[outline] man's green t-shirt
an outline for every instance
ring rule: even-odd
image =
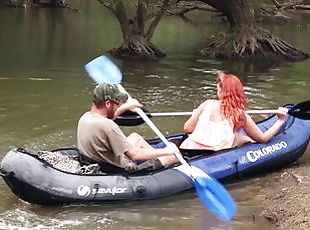
[[[131,148],[131,144],[127,141],[126,137],[115,122],[101,115],[89,112],[85,112],[79,120],[77,130],[77,146],[80,152],[84,155],[101,163],[109,163],[116,166],[123,168],[133,167],[136,164],[124,154]]]

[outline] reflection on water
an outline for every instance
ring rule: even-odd
[[[172,198],[162,198],[162,202],[154,201],[149,201],[133,202],[122,204],[88,205],[74,205],[58,207],[54,207],[31,205],[21,201],[15,201],[15,207],[7,209],[0,214],[2,221],[0,221],[0,229],[85,229],[86,224],[88,229],[119,229],[123,230],[128,229],[176,229],[181,227],[181,229],[188,229],[194,227],[199,230],[208,229],[250,229],[262,229],[257,226],[266,226],[266,222],[262,218],[257,215],[257,206],[249,206],[245,200],[238,202],[239,208],[243,215],[237,214],[233,221],[224,222],[218,219],[211,213],[203,208],[198,199],[194,193],[187,193],[182,195],[178,195]],[[245,191],[242,194],[246,196],[249,193]]]
[[[53,10],[47,9],[24,10],[0,7],[0,19],[2,23],[0,29],[0,49],[4,55],[0,55],[0,158],[13,147],[23,147],[31,151],[48,150],[63,147],[75,146],[75,129],[78,117],[90,106],[90,93],[94,85],[84,72],[83,65],[91,59],[121,44],[121,36],[117,22],[108,11],[95,1],[76,0],[72,2],[73,6],[83,9],[78,13],[62,9]],[[206,13],[193,13],[190,18],[197,21],[196,25],[189,24],[176,17],[167,17],[159,26],[153,42],[169,55],[157,63],[135,62],[114,60],[124,73],[124,85],[130,94],[137,98],[152,112],[190,111],[204,100],[214,96],[216,88],[214,81],[217,71],[227,71],[237,74],[244,83],[250,109],[272,109],[284,104],[309,100],[310,76],[309,60],[301,63],[280,64],[265,62],[253,64],[214,60],[199,56],[198,50],[204,46],[206,37],[221,29],[222,25],[216,25]],[[237,183],[227,187],[238,204],[238,213],[232,222],[221,222],[203,208],[194,191],[173,197],[152,201],[131,202],[124,204],[86,205],[46,207],[28,204],[16,198],[1,179],[0,184],[0,229],[154,229],[224,229],[243,230],[274,229],[259,215],[262,208],[260,205],[261,197],[255,195],[267,185],[264,178],[257,178]],[[310,21],[306,18],[299,22],[302,30],[297,29],[295,22],[283,27],[272,28],[285,39],[310,53],[307,38],[309,27],[303,27]],[[180,133],[186,117],[165,118],[153,118],[154,122],[164,134]],[[135,131],[147,137],[154,137],[153,132],[144,124],[137,127],[122,127],[126,134]],[[302,161],[309,162],[309,147]],[[256,119],[264,117],[259,115]]]

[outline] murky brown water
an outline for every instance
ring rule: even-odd
[[[75,126],[80,114],[87,110],[90,103],[90,92],[93,86],[83,69],[83,65],[91,59],[118,45],[121,40],[118,24],[110,13],[95,1],[82,1],[74,1],[73,5],[82,9],[79,13],[68,10],[54,10],[47,9],[31,10],[0,8],[0,28],[0,138],[0,158],[11,148],[21,146],[33,151],[75,146]],[[200,57],[198,49],[203,47],[206,36],[221,29],[221,25],[212,22],[209,16],[202,13],[196,13],[191,16],[196,25],[189,24],[176,17],[166,18],[160,25],[153,41],[169,55],[158,63],[139,63],[116,61],[125,74],[124,85],[133,96],[140,99],[151,112],[190,111],[204,99],[212,96],[215,92],[214,75],[218,70],[225,70],[236,74],[242,78],[247,91],[249,108],[254,109],[271,109],[287,103],[293,103],[309,100],[310,76],[309,61],[277,65],[266,63],[247,65],[236,62],[226,62]],[[122,204],[87,206],[65,206],[47,207],[28,204],[16,198],[1,179],[0,182],[0,229],[147,229],[224,229],[243,230],[274,229],[259,214],[262,208],[261,203],[262,197],[257,196],[257,191],[264,190],[264,176],[226,186],[238,204],[238,212],[234,220],[226,223],[220,222],[204,209],[193,191],[176,196],[154,201],[133,202]],[[270,28],[286,40],[309,53],[308,43],[309,25],[310,21],[309,16],[303,15],[298,21],[282,27]],[[154,122],[164,134],[181,132],[185,117],[153,118]],[[123,128],[126,133],[136,131],[148,137],[155,136],[145,124],[137,127]],[[308,149],[302,161],[310,162]]]

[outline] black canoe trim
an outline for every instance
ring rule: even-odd
[[[45,165],[45,166],[50,167],[54,169],[63,173],[74,175],[91,176],[106,176],[117,175],[122,176],[127,178],[137,176],[141,176],[152,175],[158,172],[163,171],[176,166],[180,164],[177,163],[168,167],[148,172],[142,172],[126,173],[128,172],[122,173],[113,173],[105,174],[103,171],[103,174],[82,174],[70,172],[60,169],[55,167],[47,161],[39,157],[39,155],[35,154],[29,152],[23,148],[17,148],[15,151],[28,155],[36,159]],[[72,152],[76,157],[78,152],[77,148],[60,148],[58,149],[53,150],[50,152],[61,152],[62,154],[71,156]]]

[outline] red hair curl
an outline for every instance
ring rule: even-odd
[[[219,91],[218,95],[221,102],[221,114],[225,116],[229,120],[232,122],[235,128],[237,124],[241,122],[245,119],[244,114],[246,107],[246,97],[241,80],[233,74],[227,74],[221,73],[218,75]]]

